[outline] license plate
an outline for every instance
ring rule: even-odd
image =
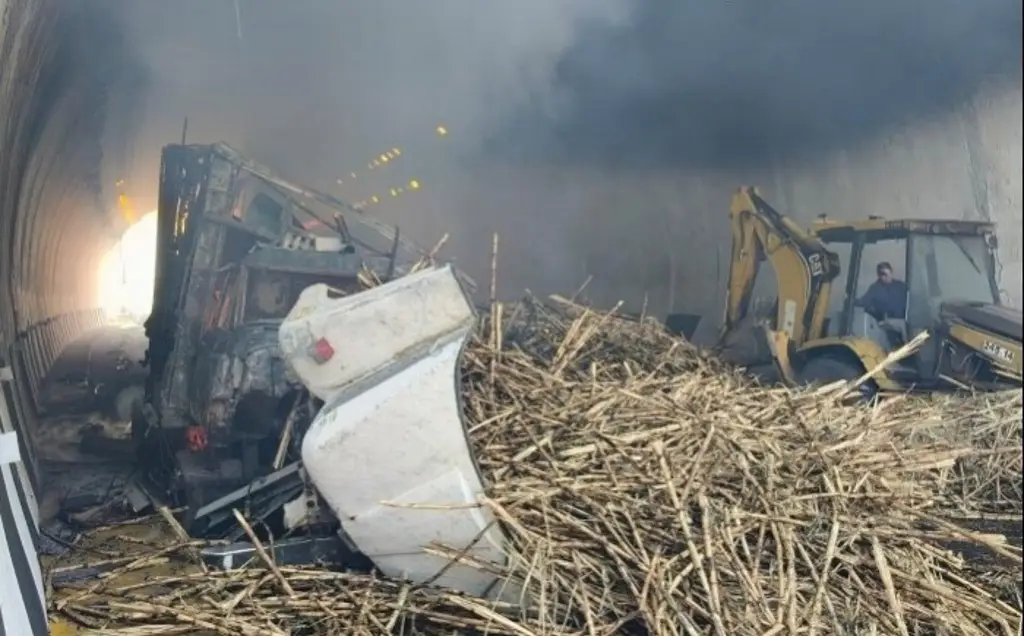
[[[1010,349],[992,341],[985,341],[982,346],[982,351],[988,355],[1007,362],[1013,361],[1014,357],[1014,352],[1010,350]]]

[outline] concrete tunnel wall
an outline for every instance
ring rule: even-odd
[[[444,232],[451,231],[450,251],[486,290],[493,231],[501,236],[498,270],[500,296],[510,299],[520,296],[525,287],[536,294],[571,293],[592,275],[585,292],[588,301],[605,308],[623,300],[626,311],[662,316],[670,312],[700,313],[705,318],[697,334],[702,343],[713,337],[723,314],[731,244],[728,211],[731,195],[739,185],[756,185],[776,208],[807,226],[820,214],[853,220],[873,215],[895,218],[973,219],[995,221],[1000,240],[998,276],[1008,305],[1022,305],[1022,92],[1019,84],[988,87],[953,111],[916,121],[809,164],[764,166],[740,171],[696,171],[669,167],[632,172],[566,165],[464,165],[463,179],[421,171],[426,184],[443,183],[379,212],[429,244]],[[771,293],[759,285],[755,292]]]
[[[603,283],[591,285],[591,299],[604,306],[622,300],[635,311],[645,304],[652,316],[674,311],[706,315],[701,335],[713,334],[723,312],[731,241],[728,223],[729,198],[738,185],[757,185],[776,208],[807,225],[823,212],[834,218],[864,218],[872,214],[895,218],[936,218],[995,221],[1000,240],[998,274],[1006,303],[1019,308],[1022,304],[1022,96],[1020,86],[985,91],[957,111],[896,130],[812,165],[784,166],[741,173],[680,173],[669,171],[659,174],[578,176],[567,181],[588,183],[580,189],[591,202],[580,205],[581,216],[568,223],[576,242],[574,253],[586,253],[586,263],[564,263],[578,284],[589,273]]]
[[[117,103],[118,85],[111,65],[89,65],[100,55],[116,55],[117,38],[103,38],[93,19],[84,19],[80,3],[57,0],[0,0],[0,186],[0,367],[11,367],[14,381],[5,384],[5,398],[29,446],[22,451],[33,454],[30,442],[36,421],[36,399],[42,378],[65,345],[82,332],[98,325],[105,319],[96,305],[97,274],[100,260],[122,231],[124,223],[114,215],[104,185],[104,165],[115,165],[120,159],[115,153],[105,157],[101,145],[108,105]]]

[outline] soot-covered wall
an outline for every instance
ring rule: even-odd
[[[0,78],[0,264],[0,356],[18,372],[21,391],[34,396],[38,382],[65,343],[84,329],[97,325],[101,316],[95,308],[98,263],[125,225],[112,212],[116,173],[124,159],[115,151],[126,146],[117,142],[134,132],[122,125],[108,126],[108,113],[126,108],[141,76],[131,69],[131,59],[122,48],[121,31],[107,1],[67,2],[60,0],[0,0]]]
[[[599,291],[602,304],[621,297],[637,307],[646,293],[651,311],[695,311],[717,318],[722,311],[729,256],[727,213],[730,193],[740,184],[758,185],[775,207],[808,224],[821,213],[838,218],[863,218],[867,216],[957,218],[996,221],[999,230],[1001,283],[1011,304],[1021,307],[1022,162],[1022,97],[1020,88],[983,93],[961,109],[897,129],[880,138],[868,140],[849,150],[838,150],[812,164],[771,169],[757,168],[716,171],[654,169],[641,175],[622,173],[591,179],[591,213],[613,222],[587,223],[586,216],[578,221],[579,240],[590,247],[589,269],[609,280]]]
[[[631,3],[625,18],[583,25],[553,67],[551,83],[487,150],[508,160],[504,171],[518,174],[519,210],[500,223],[515,230],[533,224],[534,259],[524,251],[512,266],[570,273],[577,280],[594,273],[591,296],[604,304],[620,299],[653,311],[696,311],[715,318],[721,314],[729,249],[727,210],[730,194],[739,184],[757,185],[779,209],[805,223],[820,214],[854,219],[872,214],[893,217],[979,218],[998,222],[1001,235],[1002,282],[1011,303],[1021,302],[1021,6],[1011,0],[870,0],[862,3],[740,0],[728,3]],[[476,197],[476,208],[485,210],[486,196]],[[508,175],[489,175],[495,183]]]

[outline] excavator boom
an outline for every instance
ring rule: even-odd
[[[756,279],[763,259],[769,261],[775,273],[778,292],[778,299],[773,329],[783,333],[798,346],[809,340],[822,337],[832,282],[840,272],[839,258],[814,236],[777,211],[761,198],[755,188],[743,187],[734,195],[730,209],[733,244],[725,314],[722,333],[723,340],[747,320]]]

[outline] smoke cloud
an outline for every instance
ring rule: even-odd
[[[128,158],[127,150],[138,131],[138,117],[146,86],[146,71],[135,60],[118,17],[118,3],[114,0],[95,0],[87,4],[76,3],[47,6],[44,20],[53,30],[44,48],[38,51],[39,78],[31,97],[33,101],[26,120],[17,124],[34,156],[24,181],[21,201],[28,213],[34,214],[41,208],[56,210],[65,205],[88,210],[97,222],[103,223],[105,211],[116,199],[115,183]]]
[[[1013,0],[793,0],[702,3],[610,0],[561,0],[392,2],[317,0],[177,0],[172,3],[123,2],[125,30],[151,79],[144,122],[126,172],[138,198],[153,201],[160,146],[178,140],[186,116],[190,142],[226,141],[285,174],[354,202],[374,200],[366,212],[399,224],[418,242],[430,244],[446,231],[452,233],[446,252],[478,279],[486,279],[493,231],[501,235],[501,279],[505,293],[567,291],[593,273],[590,291],[599,303],[625,298],[634,309],[646,302],[648,290],[660,290],[660,311],[673,306],[677,288],[709,307],[717,307],[728,247],[724,213],[730,190],[742,181],[760,183],[784,199],[792,179],[779,172],[822,161],[912,123],[952,111],[984,86],[1020,83],[1021,5]],[[371,170],[372,159],[396,147],[402,157]]]
[[[735,0],[731,2],[637,2],[625,22],[585,25],[556,64],[552,93],[544,108],[521,113],[494,145],[495,150],[515,148],[527,157],[600,164],[621,169],[644,169],[663,164],[700,169],[763,165],[772,161],[805,162],[848,148],[905,125],[949,111],[971,98],[984,84],[1021,83],[1021,3],[1011,0],[870,0],[852,3],[835,0]]]

